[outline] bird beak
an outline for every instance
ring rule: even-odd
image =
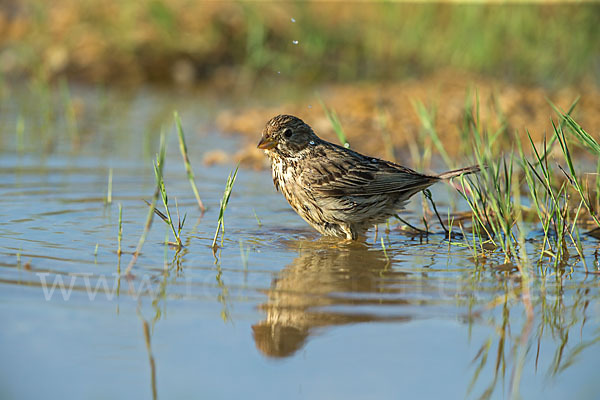
[[[260,141],[257,146],[257,148],[265,150],[268,150],[273,148],[278,145],[277,141],[270,138],[262,137]]]

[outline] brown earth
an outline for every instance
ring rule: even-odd
[[[551,118],[556,122],[557,115],[549,104],[548,99],[565,112],[579,95],[579,101],[573,113],[574,118],[588,133],[597,138],[600,133],[600,93],[594,86],[562,89],[553,93],[540,88],[512,85],[504,82],[447,72],[442,72],[423,79],[385,84],[370,84],[330,86],[319,92],[327,107],[336,111],[352,148],[360,152],[389,159],[406,154],[411,146],[417,145],[421,149],[429,147],[431,140],[425,132],[415,104],[420,102],[435,114],[435,129],[450,156],[465,157],[471,150],[469,139],[461,136],[463,130],[466,105],[469,98],[476,104],[478,97],[480,126],[490,132],[495,132],[505,124],[506,129],[498,143],[507,149],[515,150],[513,136],[516,132],[524,140],[528,130],[536,143],[541,143],[545,135],[553,134]],[[282,113],[296,115],[312,126],[317,134],[327,140],[338,142],[337,137],[316,95],[311,95],[277,107],[244,107],[223,111],[217,118],[217,126],[222,132],[240,133],[248,137],[248,145],[234,157],[245,164],[259,168],[267,166],[264,154],[255,148],[267,119]],[[472,116],[476,113],[472,106]]]

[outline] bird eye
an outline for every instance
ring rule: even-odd
[[[283,132],[283,136],[286,138],[290,138],[292,136],[293,132],[291,128],[285,128]]]

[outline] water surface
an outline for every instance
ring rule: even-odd
[[[201,161],[208,150],[236,151],[242,143],[236,136],[224,136],[211,129],[211,117],[199,100],[151,90],[124,96],[82,89],[70,94],[86,107],[70,121],[67,107],[46,106],[50,115],[44,118],[44,103],[32,105],[38,93],[31,89],[15,90],[16,102],[2,101],[2,152],[0,156],[0,343],[0,398],[152,398],[154,388],[161,398],[465,398],[505,398],[520,395],[524,398],[595,398],[600,384],[594,377],[600,354],[599,275],[585,274],[580,263],[556,269],[548,262],[546,275],[534,274],[529,285],[534,315],[529,321],[522,303],[519,275],[500,267],[505,261],[499,252],[476,264],[469,249],[459,241],[449,244],[443,235],[420,237],[383,225],[363,243],[349,243],[320,237],[295,214],[273,187],[269,171],[240,170],[226,214],[224,242],[214,255],[211,246],[225,180],[235,165],[204,166]],[[185,247],[178,252],[164,243],[171,233],[167,226],[157,218],[130,277],[123,276],[142,231],[154,185],[152,162],[162,125],[170,132],[165,174],[171,205],[187,216],[182,236]],[[178,107],[183,119],[198,188],[208,211],[201,217],[186,177],[169,113]],[[440,184],[433,192],[439,207],[446,211],[453,189]],[[404,216],[419,225],[422,200],[417,195]],[[591,266],[598,247],[595,238],[584,238],[583,247]],[[123,210],[123,255],[117,255],[119,203]],[[105,204],[109,169],[113,168],[112,204]],[[531,254],[535,254],[536,227],[531,227]],[[150,328],[150,343],[145,343],[144,320]],[[24,122],[21,135],[16,133],[20,117]]]

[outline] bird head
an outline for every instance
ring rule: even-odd
[[[281,156],[292,156],[305,148],[311,144],[315,144],[318,138],[311,127],[295,116],[287,115],[278,115],[267,122],[266,126],[263,130],[261,139],[257,146],[260,149],[265,150],[266,154],[275,153]]]

